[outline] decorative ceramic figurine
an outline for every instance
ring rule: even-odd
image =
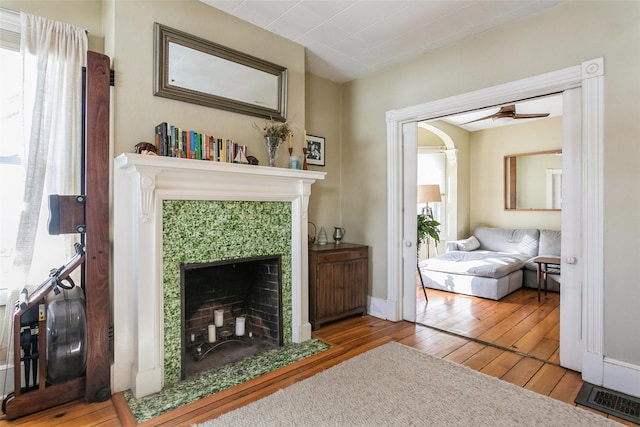
[[[134,149],[136,154],[150,154],[152,155],[157,154],[156,146],[152,144],[147,142],[139,142],[139,143],[135,145]]]
[[[326,245],[327,243],[327,236],[324,227],[322,227],[321,226],[320,231],[318,234],[318,240],[317,238],[318,245]]]

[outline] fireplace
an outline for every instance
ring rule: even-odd
[[[281,255],[281,267],[279,271],[282,285],[282,313],[283,339],[285,344],[293,342],[293,279],[293,261],[291,224],[292,220],[290,204],[285,202],[225,201],[211,200],[163,200],[162,205],[162,251],[163,255],[162,272],[162,304],[164,352],[164,379],[166,384],[179,381],[182,375],[182,351],[180,271],[183,264],[203,264],[228,260],[267,256],[275,253]]]
[[[181,337],[182,341],[181,356],[181,379],[186,379],[197,373],[240,360],[265,350],[283,345],[282,320],[281,276],[280,271],[281,255],[226,260],[210,263],[181,264]]]
[[[114,160],[112,290],[114,337],[112,376],[112,393],[130,389],[136,398],[161,391],[165,384],[180,380],[182,368],[180,264],[214,263],[230,259],[245,259],[276,254],[281,255],[282,336],[285,344],[302,342],[311,339],[311,326],[308,320],[308,258],[307,249],[308,221],[307,208],[313,182],[324,179],[325,173],[321,172],[161,157],[124,153]]]

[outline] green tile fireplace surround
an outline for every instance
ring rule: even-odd
[[[178,382],[180,378],[181,343],[180,316],[180,263],[198,263],[278,254],[282,256],[281,272],[282,282],[282,316],[284,340],[285,345],[292,342],[291,291],[291,203],[284,202],[227,201],[192,200],[164,200],[162,209],[164,340],[164,372],[166,385]]]

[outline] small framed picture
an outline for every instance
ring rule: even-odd
[[[307,164],[312,165],[325,166],[325,138],[311,135],[306,135],[307,151]]]

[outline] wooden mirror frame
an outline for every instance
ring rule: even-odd
[[[287,77],[287,69],[283,67],[244,53],[160,24],[155,22],[154,27],[154,95],[181,101],[254,116],[281,121],[286,121]],[[211,55],[272,75],[277,78],[278,91],[277,108],[271,108],[209,93],[202,92],[170,84],[169,79],[169,43],[173,43]]]
[[[540,155],[549,154],[561,154],[562,150],[560,149],[535,152],[504,155],[503,165],[504,169],[504,211],[559,211],[562,209],[538,208],[517,208],[517,195],[516,188],[517,176],[516,159],[519,157]]]

